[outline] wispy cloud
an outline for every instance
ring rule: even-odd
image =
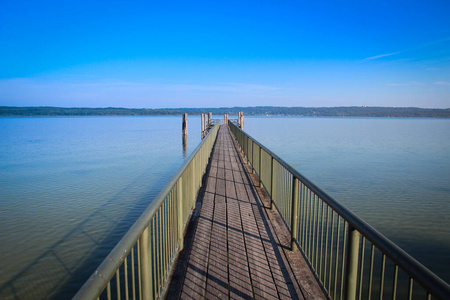
[[[363,59],[364,60],[373,60],[381,58],[390,56],[399,54],[402,52],[393,52],[395,53],[390,53],[378,55],[370,57]]]
[[[407,48],[397,52],[383,54],[377,55],[363,59],[363,61],[367,61],[376,60],[382,58],[400,54],[403,53],[408,53],[428,48],[433,47],[440,44],[445,43],[450,41],[450,37],[447,37],[440,39],[429,42],[428,43],[420,44],[414,47]]]
[[[450,82],[440,81],[435,82],[436,85],[446,86],[450,86]]]

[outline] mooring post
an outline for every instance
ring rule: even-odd
[[[212,120],[212,112],[209,112],[208,117],[208,125],[209,127],[213,124],[211,124]]]
[[[243,112],[240,112],[239,122],[240,126],[241,129],[244,130],[244,117]]]
[[[182,123],[182,132],[183,136],[187,136],[188,134],[188,126],[187,121],[188,117],[187,113],[185,113],[183,114]]]
[[[205,117],[203,113],[201,115],[201,137],[203,140],[205,130],[204,125],[204,117]]]
[[[225,114],[224,117],[224,124],[228,124],[228,114]]]
[[[206,136],[208,127],[207,126],[207,120],[208,122],[207,118],[207,114],[204,114],[204,127],[203,125],[204,129],[204,136]]]

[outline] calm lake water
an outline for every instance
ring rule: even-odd
[[[181,117],[55,117],[51,118],[0,118],[0,227],[2,231],[0,238],[0,249],[2,256],[0,263],[0,299],[41,299],[45,298],[66,299],[73,295],[167,182],[183,163],[184,159],[200,142],[200,117],[189,117],[189,132],[187,152],[182,148]]]
[[[181,135],[181,117],[75,117],[71,118],[0,118],[0,224],[2,231],[0,238],[0,299],[21,299],[70,298],[92,272],[180,166],[186,156],[200,143],[200,117],[189,117],[189,139],[187,152],[183,151]],[[306,118],[246,117],[245,130],[292,165],[326,191],[387,236],[448,282],[450,281],[450,217],[450,120],[426,119]]]

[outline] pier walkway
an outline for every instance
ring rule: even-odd
[[[219,131],[206,180],[206,185],[197,206],[201,206],[191,221],[194,232],[190,240],[186,239],[186,247],[180,258],[168,292],[168,299],[199,299],[205,297],[209,299],[301,299],[310,298],[300,285],[286,257],[286,247],[282,246],[254,187],[237,150],[227,125],[222,125]],[[317,285],[320,297],[325,298],[321,292]]]

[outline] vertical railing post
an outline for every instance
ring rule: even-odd
[[[195,185],[196,167],[196,156],[194,156],[193,160],[192,158],[190,169],[191,167],[191,181],[190,185],[191,194],[188,203],[188,211],[190,210],[192,206],[195,201],[195,192],[196,194]]]
[[[263,147],[259,146],[259,186],[261,189],[262,185],[261,179],[262,177],[262,148]]]
[[[179,179],[177,185],[178,183],[177,192],[177,205],[178,213],[177,220],[178,218],[179,246],[179,251],[182,251],[184,247],[184,232],[183,227],[184,223],[183,218],[183,187],[182,189],[183,183],[183,174]]]
[[[152,261],[150,252],[149,241],[149,226],[147,226],[141,235],[139,244],[140,248],[140,261],[141,279],[141,283],[142,295],[143,299],[153,299],[153,286],[152,269],[150,263]]]
[[[273,209],[274,196],[275,190],[276,174],[275,167],[274,165],[275,161],[273,156],[271,156],[271,192],[270,199],[271,197],[270,205],[270,209]]]
[[[352,300],[356,299],[356,295],[358,276],[359,253],[360,233],[354,228],[349,223],[348,228],[348,234],[347,249],[345,274],[344,278],[345,282],[344,299],[348,300]]]
[[[299,215],[298,211],[299,205],[299,180],[294,176],[293,175],[292,196],[292,201],[291,222],[291,251],[295,250],[295,240],[297,239],[298,233],[298,223]]]

